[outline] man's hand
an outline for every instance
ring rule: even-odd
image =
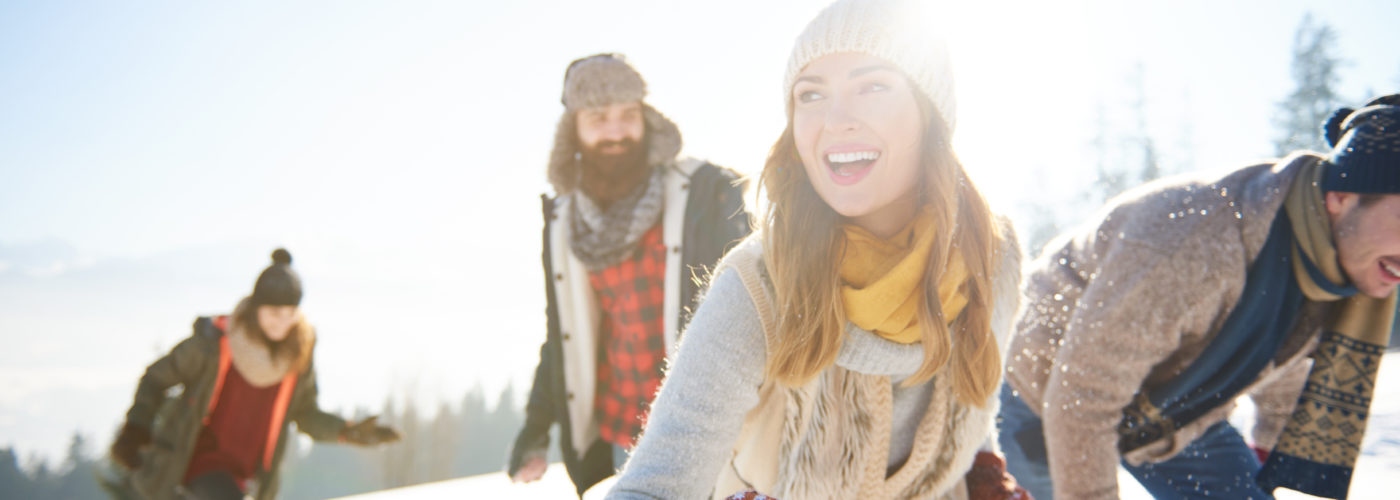
[[[526,483],[538,480],[543,476],[547,467],[547,461],[546,457],[550,440],[546,429],[531,429],[527,427],[520,432],[513,445],[507,462],[506,471],[512,482],[517,483]]]
[[[527,483],[536,481],[542,478],[547,468],[547,462],[545,456],[540,455],[527,458],[517,471],[511,475],[511,481],[515,483]]]

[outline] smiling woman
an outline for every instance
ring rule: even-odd
[[[918,204],[913,187],[920,181],[921,139],[925,120],[911,85],[896,69],[877,57],[859,53],[842,53],[819,58],[802,71],[793,89],[792,135],[807,176],[821,198],[839,214],[882,237],[889,237],[912,217]]]
[[[909,20],[925,19],[918,2],[897,1],[838,1],[816,17],[799,38],[788,65],[783,94],[789,122],[772,149],[760,179],[770,202],[759,231],[730,253],[721,264],[654,405],[644,435],[610,498],[698,498],[754,491],[779,498],[936,498],[952,494],[980,499],[1024,498],[989,442],[1010,318],[1018,303],[1019,250],[1008,224],[996,219],[951,149],[955,104],[946,46],[937,33]]]

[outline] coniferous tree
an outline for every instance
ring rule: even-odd
[[[457,420],[450,405],[445,402],[439,405],[438,411],[427,433],[430,440],[426,445],[426,449],[422,452],[427,458],[425,473],[428,481],[437,481],[452,478],[452,470],[458,451],[456,447],[457,435],[460,431],[455,424]]]
[[[1130,76],[1130,83],[1135,93],[1132,107],[1136,123],[1136,137],[1130,139],[1130,148],[1139,149],[1140,158],[1142,162],[1137,173],[1134,185],[1140,184],[1156,179],[1162,175],[1159,157],[1155,141],[1148,130],[1147,109],[1147,96],[1144,65],[1139,61]],[[1116,196],[1116,193],[1106,193],[1108,197]]]
[[[50,498],[57,500],[100,500],[104,494],[97,481],[99,468],[99,463],[88,456],[87,440],[80,432],[75,432],[71,440],[67,455],[61,467],[62,474],[58,478]]]
[[[1304,15],[1295,33],[1292,51],[1291,73],[1295,89],[1278,105],[1279,118],[1277,122],[1280,134],[1275,143],[1275,154],[1282,156],[1299,149],[1326,150],[1326,145],[1319,132],[1322,124],[1336,108],[1342,105],[1342,100],[1335,90],[1339,79],[1338,70],[1342,61],[1336,53],[1336,32],[1324,22],[1317,20],[1309,13]]]
[[[16,498],[34,498],[36,494],[32,480],[21,468],[18,455],[13,448],[0,449],[0,491],[4,491]]]

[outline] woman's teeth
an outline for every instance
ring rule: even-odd
[[[875,160],[879,158],[880,154],[876,151],[861,151],[858,152],[831,153],[827,155],[827,159],[829,166],[837,175],[845,177],[854,175],[868,166]]]
[[[827,155],[828,162],[834,166],[838,166],[843,163],[851,163],[861,161],[873,161],[879,157],[879,152],[875,151],[861,151],[859,152],[831,153]]]

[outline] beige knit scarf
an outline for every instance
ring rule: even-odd
[[[1284,201],[1297,244],[1293,250],[1294,273],[1302,291],[1309,300],[1321,302],[1338,302],[1339,312],[1325,329],[1319,344],[1312,356],[1314,363],[1301,396],[1278,442],[1260,474],[1259,481],[1268,491],[1280,486],[1327,498],[1346,498],[1351,471],[1359,455],[1383,350],[1389,339],[1396,309],[1397,294],[1393,291],[1387,298],[1377,299],[1360,293],[1342,294],[1336,292],[1347,287],[1349,282],[1338,261],[1330,222],[1319,183],[1324,164],[1311,164],[1300,171]],[[1306,261],[1313,262],[1314,268],[1308,268]]]

